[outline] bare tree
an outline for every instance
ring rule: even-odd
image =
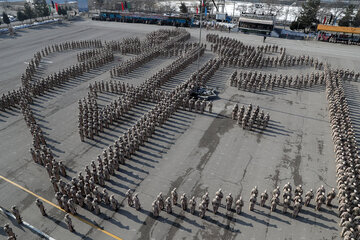
[[[156,1],[154,0],[146,0],[144,3],[144,10],[147,11],[154,11],[156,8]]]
[[[345,7],[343,1],[344,0],[335,0],[335,1],[327,5],[327,9],[328,8],[332,10],[331,12],[333,16],[334,19],[338,19],[345,11]]]
[[[171,13],[176,12],[176,7],[169,2],[164,3],[166,4],[158,4],[158,9],[160,12],[164,12]]]

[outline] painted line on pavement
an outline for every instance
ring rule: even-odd
[[[24,221],[21,223],[26,226],[36,232],[40,235],[49,240],[57,240],[49,236],[43,232],[26,222]],[[4,213],[6,215],[16,220],[16,218],[12,213],[7,210],[2,208],[3,207],[0,207],[0,211]]]
[[[16,183],[0,175],[0,178],[13,185],[30,194],[43,201],[60,210],[66,213],[67,213],[66,211],[59,206],[48,200],[27,189]],[[108,232],[100,227],[92,223],[87,221],[80,217],[75,215],[69,214],[73,216],[73,217],[94,228],[113,238],[117,240],[123,240],[123,239],[113,234]]]

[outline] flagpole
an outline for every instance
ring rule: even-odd
[[[202,0],[200,2],[200,22],[199,37],[199,48],[201,44],[201,38],[202,22]],[[197,81],[199,81],[199,63],[200,55],[200,51],[198,52],[197,67]]]

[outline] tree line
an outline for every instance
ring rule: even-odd
[[[323,23],[318,20],[318,15],[320,8],[320,0],[309,0],[302,4],[302,8],[299,15],[297,19],[291,23],[290,28],[292,30],[314,31],[316,30],[316,24]],[[357,10],[357,14],[354,14],[357,6],[352,5],[348,5],[344,12],[344,16],[338,21],[338,26],[353,27],[360,27],[360,9]],[[331,15],[330,19],[324,20],[326,24],[334,24],[337,20],[338,17]]]
[[[23,11],[19,10],[17,12],[17,19],[22,22],[25,20],[30,19],[30,20],[35,18],[38,17],[45,17],[50,16],[50,9],[45,0],[34,0],[33,3],[34,8],[32,8],[30,4],[27,1],[24,5],[24,9]]]

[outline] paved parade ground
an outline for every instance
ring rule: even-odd
[[[315,191],[323,184],[327,194],[333,187],[337,191],[334,147],[329,119],[329,109],[324,85],[318,85],[311,88],[279,88],[255,93],[240,90],[230,86],[229,79],[234,70],[288,75],[309,74],[316,70],[310,66],[297,66],[286,68],[241,69],[222,65],[209,80],[207,86],[217,90],[218,96],[213,102],[213,111],[202,114],[179,109],[161,127],[157,127],[151,138],[106,183],[106,190],[123,204],[116,213],[108,206],[101,204],[101,215],[96,214],[78,206],[78,215],[71,217],[76,232],[70,233],[64,221],[65,212],[59,207],[46,169],[33,161],[29,152],[33,139],[19,107],[0,112],[0,211],[0,227],[8,222],[19,239],[38,239],[47,235],[49,239],[235,239],[293,239],[340,239],[340,232],[337,199],[333,200],[333,207],[322,206],[321,211],[315,211],[315,202],[302,208],[297,218],[291,216],[292,208],[284,215],[281,206],[274,212],[270,211],[271,192],[279,185],[281,190],[288,181],[294,188],[301,184],[305,193],[311,189]],[[114,61],[75,78],[35,98],[31,108],[38,124],[41,128],[55,159],[64,163],[68,176],[63,178],[68,182],[89,164],[157,103],[141,101],[131,109],[121,121],[111,126],[93,140],[87,139],[81,143],[78,131],[78,101],[88,96],[90,82],[110,81],[109,69],[135,56],[131,54],[124,55],[117,52],[114,56]],[[21,75],[36,52],[49,45],[70,41],[87,40],[120,41],[124,38],[137,37],[142,41],[147,34],[156,30],[173,28],[164,26],[82,20],[38,27],[17,32],[14,38],[0,34],[0,95],[21,87]],[[343,68],[360,72],[360,47],[320,42],[267,38],[265,44],[274,44],[284,48],[289,56],[308,55],[328,63],[334,68]],[[244,201],[243,213],[239,214],[225,209],[225,196],[217,214],[213,214],[211,205],[202,220],[199,216],[197,207],[195,215],[181,209],[180,204],[174,206],[172,215],[162,211],[156,219],[152,213],[152,203],[160,192],[167,198],[176,186],[179,197],[185,192],[189,200],[194,195],[198,206],[204,193],[209,192],[210,202],[220,187],[226,197],[231,192],[235,202],[241,195]],[[203,65],[218,55],[210,50],[210,43],[204,38],[208,32],[237,39],[252,46],[263,45],[261,36],[202,30],[202,42],[207,44],[207,49],[201,57],[174,76],[160,88],[164,91],[169,91],[188,79]],[[246,131],[231,118],[233,106],[237,104],[258,106],[271,116],[269,126],[263,131]],[[176,57],[158,56],[127,74],[113,79],[138,86],[147,79],[176,60]],[[76,55],[83,49],[52,53],[42,58],[36,77],[41,78],[77,63]],[[344,82],[344,88],[347,96],[356,137],[360,134],[358,107],[360,96],[360,82]],[[249,211],[250,192],[256,185],[260,194],[266,189],[270,196],[265,207],[261,207],[258,200],[254,211]],[[124,195],[129,188],[138,193],[142,209],[138,211],[128,205]],[[104,107],[119,96],[112,93],[98,93],[99,107]],[[17,206],[25,224],[20,225],[6,213],[13,205]],[[39,197],[43,200],[48,216],[42,216],[34,201]],[[187,42],[199,42],[199,29],[188,29],[191,37]],[[0,230],[0,239],[6,239],[5,231]]]

